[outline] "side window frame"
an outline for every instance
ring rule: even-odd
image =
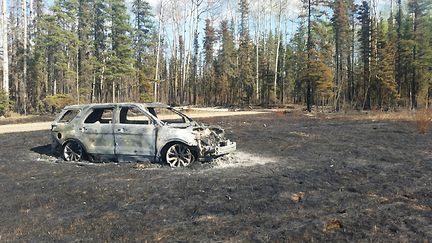
[[[106,125],[113,124],[116,122],[115,107],[113,106],[109,106],[105,107],[94,107],[90,108],[86,115],[82,120],[82,123],[85,124],[89,125],[94,124]],[[111,120],[111,122],[104,123],[99,121],[102,120],[103,113],[107,110],[111,110],[112,115]],[[99,120],[97,120],[93,122],[86,122],[89,117],[97,110],[103,110],[98,119]]]
[[[118,107],[117,124],[124,125],[133,125],[146,126],[153,125],[156,123],[152,117],[148,113],[148,111],[146,111],[137,106],[133,106],[133,105],[131,106],[120,106]],[[132,109],[136,110],[140,112],[147,118],[148,122],[147,124],[143,124],[135,123],[137,124],[131,123],[123,123],[122,120],[122,109],[124,109],[125,108],[129,109],[128,110],[125,115],[125,119],[127,120],[127,115],[129,110]]]

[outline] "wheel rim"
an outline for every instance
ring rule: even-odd
[[[180,144],[175,144],[170,147],[167,151],[166,156],[166,160],[168,164],[172,167],[178,167],[187,166],[191,163],[193,162],[194,157],[191,151],[186,145]]]
[[[83,149],[82,147],[79,143],[75,142],[69,142],[65,145],[64,150],[64,157],[66,161],[80,161],[82,158],[83,153]]]

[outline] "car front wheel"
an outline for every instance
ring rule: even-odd
[[[170,145],[166,151],[164,158],[167,163],[172,167],[182,167],[187,166],[194,162],[195,158],[191,150],[187,145],[180,143]]]
[[[75,141],[70,141],[66,143],[63,148],[63,156],[66,161],[76,162],[81,161],[84,155],[84,150],[81,144]]]

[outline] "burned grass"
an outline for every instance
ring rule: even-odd
[[[219,124],[226,128],[229,137],[238,142],[238,152],[206,163],[196,164],[190,168],[173,169],[156,164],[106,163],[66,163],[50,156],[48,150],[49,136],[47,131],[1,135],[0,166],[1,195],[0,208],[0,241],[245,241],[425,241],[432,239],[431,219],[432,215],[432,133],[419,134],[415,122],[330,119],[305,116],[301,114],[277,114],[201,119],[205,122]]]

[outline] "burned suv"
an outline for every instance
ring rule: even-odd
[[[220,156],[236,150],[236,143],[225,138],[223,129],[217,126],[209,126],[198,123],[179,111],[167,105],[159,103],[147,103],[143,104],[133,103],[113,103],[109,104],[97,104],[75,105],[65,107],[52,124],[51,131],[53,152],[58,151],[66,161],[79,161],[83,159],[96,160],[139,161],[165,162],[174,167],[188,166],[195,161],[202,158]]]

